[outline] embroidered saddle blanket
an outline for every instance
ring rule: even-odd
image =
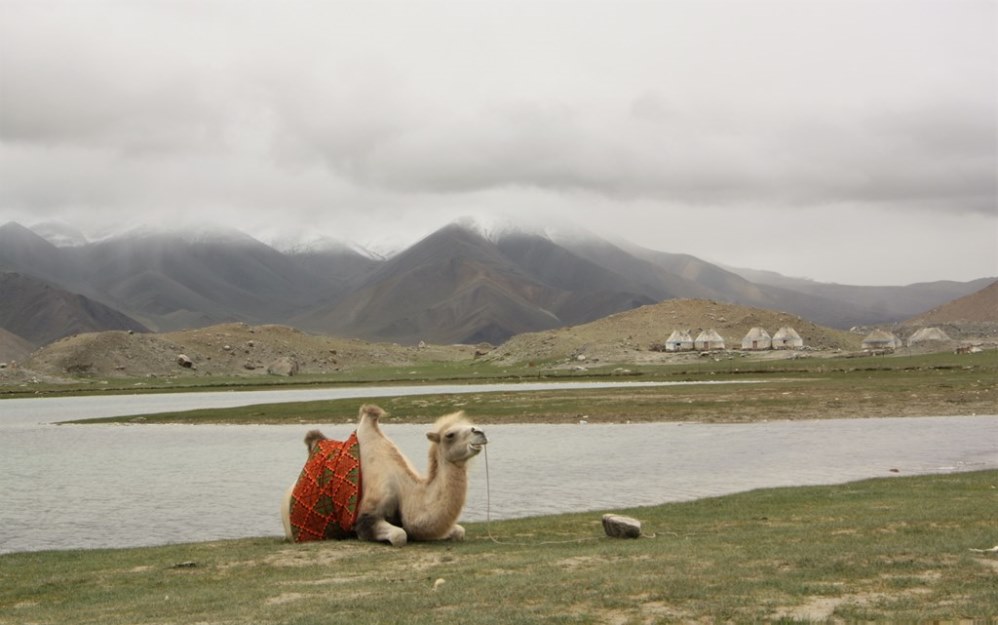
[[[362,491],[359,445],[355,431],[346,441],[322,440],[316,443],[292,491],[290,507],[290,517],[292,533],[295,542],[353,537]]]

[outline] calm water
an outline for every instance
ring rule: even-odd
[[[737,425],[678,424],[489,426],[487,430],[492,519],[571,511],[605,509],[683,500],[771,486],[832,483],[879,476],[958,471],[998,467],[998,416],[783,422]],[[40,422],[51,418],[17,418],[8,399],[0,404],[0,552],[65,548],[117,547],[281,534],[278,501],[305,461],[304,434],[311,426],[48,425]],[[425,426],[385,425],[385,429],[420,468],[425,467]],[[483,520],[486,515],[485,456],[473,461],[465,520]],[[320,426],[329,437],[346,438],[353,425]]]

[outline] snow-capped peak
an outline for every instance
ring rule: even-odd
[[[58,221],[48,221],[32,225],[30,228],[34,233],[45,239],[57,247],[77,247],[85,245],[90,242],[85,234],[78,229],[64,222]]]

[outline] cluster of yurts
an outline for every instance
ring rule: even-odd
[[[804,347],[803,338],[792,328],[784,325],[772,337],[762,327],[753,327],[741,341],[741,350],[799,349]],[[674,330],[665,343],[665,349],[670,352],[687,351],[706,351],[726,349],[725,341],[714,329],[702,330],[694,340],[689,331]],[[904,342],[888,331],[875,328],[863,341],[862,346],[863,350],[878,349],[892,349],[904,346]],[[908,346],[914,346],[921,343],[938,342],[951,342],[950,337],[939,328],[922,328],[914,333],[908,340]]]
[[[803,347],[803,338],[792,328],[784,325],[772,337],[766,330],[760,327],[753,327],[741,341],[741,350],[798,349]],[[665,351],[699,351],[722,350],[726,349],[725,341],[715,329],[708,329],[700,332],[694,340],[689,331],[674,330],[665,343]]]

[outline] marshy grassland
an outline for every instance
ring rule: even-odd
[[[623,380],[681,382],[747,382],[751,384],[686,385],[657,387],[429,395],[272,404],[243,407],[144,415],[138,420],[148,423],[339,423],[355,417],[360,403],[371,400],[386,409],[394,422],[428,422],[447,412],[464,409],[478,424],[576,422],[583,418],[592,423],[659,421],[748,422],[764,420],[998,414],[998,349],[976,354],[935,353],[916,356],[751,361],[710,359],[671,366],[594,369],[575,374],[535,371],[530,368],[504,369],[451,364],[404,370],[375,368],[348,379],[276,379],[272,388],[366,384],[473,383],[533,381]],[[248,381],[225,379],[198,390],[241,389]],[[136,386],[122,383],[102,389],[106,392],[135,391]],[[136,418],[126,416],[88,422],[131,422]],[[64,394],[74,390],[61,388],[40,391]],[[260,388],[259,379],[250,388]]]

